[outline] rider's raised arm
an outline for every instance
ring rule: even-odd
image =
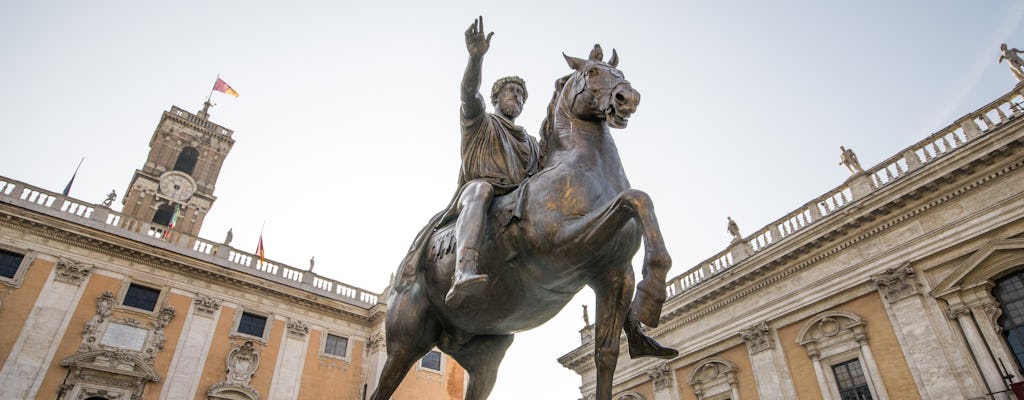
[[[474,119],[486,112],[486,105],[480,91],[482,76],[482,63],[483,55],[489,50],[489,42],[493,32],[484,36],[482,17],[479,17],[466,31],[465,35],[467,49],[469,53],[469,60],[463,78],[461,90],[461,98],[462,106],[461,111],[463,119]]]

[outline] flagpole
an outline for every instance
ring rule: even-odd
[[[84,156],[83,156],[80,161],[75,170],[71,179],[66,186],[62,193],[64,196],[68,196],[71,187],[83,162],[84,162]]]

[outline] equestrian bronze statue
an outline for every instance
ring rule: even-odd
[[[615,51],[606,63],[598,45],[587,59],[564,56],[573,73],[558,80],[541,132],[539,169],[507,193],[494,196],[484,213],[483,231],[475,252],[474,273],[487,278],[472,278],[478,288],[466,292],[464,301],[445,301],[456,278],[456,224],[437,215],[421,233],[392,284],[385,321],[387,358],[373,400],[388,400],[413,364],[435,346],[455,359],[470,375],[465,400],[486,400],[496,380],[499,365],[515,333],[537,327],[558,313],[587,284],[596,294],[595,354],[598,400],[611,400],[612,380],[619,353],[619,332],[625,330],[630,356],[676,357],[677,351],[662,346],[643,332],[640,323],[657,327],[666,294],[666,278],[671,262],[648,194],[630,187],[609,128],[625,128],[641,97],[619,70]],[[631,262],[643,239],[644,246],[643,278],[636,287]],[[470,27],[474,36],[483,32],[482,19]]]

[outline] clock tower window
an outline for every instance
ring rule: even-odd
[[[164,204],[159,206],[152,220],[152,222],[157,224],[166,226],[170,225],[171,220],[174,214],[174,207],[168,204]]]
[[[199,156],[199,151],[192,147],[184,147],[180,153],[175,163],[173,170],[181,171],[190,175],[192,175]]]

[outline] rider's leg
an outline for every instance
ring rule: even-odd
[[[487,275],[479,274],[477,270],[478,262],[478,249],[481,242],[486,225],[486,214],[494,195],[493,187],[487,182],[480,180],[474,180],[466,184],[458,201],[458,217],[455,228],[456,248],[456,265],[451,287],[446,296],[446,303],[452,306],[458,305],[466,296],[471,295],[482,289],[487,280]]]

